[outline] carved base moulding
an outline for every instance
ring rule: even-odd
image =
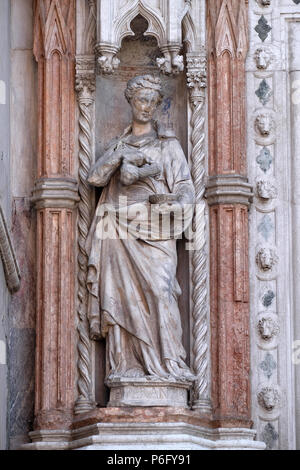
[[[155,449],[168,450],[265,450],[265,444],[254,440],[256,432],[250,429],[238,428],[228,428],[208,429],[204,427],[184,422],[163,422],[133,423],[129,421],[120,423],[98,423],[80,428],[69,432],[51,431],[38,431],[31,433],[32,444],[23,445],[23,450],[140,450],[151,450]]]
[[[110,388],[110,400],[107,407],[134,406],[170,406],[187,407],[188,395],[188,391],[190,387],[187,383],[161,382],[148,381],[145,379],[135,380],[137,379],[120,379],[119,381],[107,382],[107,384]]]

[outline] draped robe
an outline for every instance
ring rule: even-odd
[[[178,300],[181,291],[176,278],[177,260],[176,239],[191,222],[194,202],[194,189],[188,165],[182,149],[178,141],[171,131],[164,131],[157,124],[150,134],[135,138],[131,133],[131,128],[127,129],[123,135],[112,143],[104,154],[91,169],[88,181],[93,185],[104,188],[101,195],[87,241],[87,250],[89,255],[87,283],[89,294],[89,323],[100,321],[102,334],[107,339],[107,378],[111,380],[123,377],[144,377],[165,380],[193,380],[193,375],[185,363],[186,353],[182,344],[182,331]],[[141,204],[148,210],[150,206],[148,197],[155,194],[171,194],[179,194],[182,202],[193,208],[184,217],[180,214],[172,237],[168,231],[154,229],[154,234],[149,237],[149,220],[139,208]],[[115,149],[127,148],[140,150],[153,161],[160,164],[161,170],[159,175],[142,179],[129,186],[124,186],[120,181],[120,166],[115,157]],[[121,213],[126,209],[130,215],[126,217],[121,216],[122,222],[112,216],[113,209],[119,207]],[[127,204],[120,209],[122,198],[126,198]],[[138,230],[136,236],[130,236],[132,231],[131,227]],[[103,236],[108,225],[110,226],[109,236]],[[129,237],[124,237],[127,228]]]

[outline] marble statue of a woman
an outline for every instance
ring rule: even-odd
[[[132,123],[119,138],[115,139],[91,169],[88,180],[91,185],[103,188],[87,242],[89,256],[88,269],[89,313],[91,339],[106,337],[107,353],[107,382],[128,378],[146,378],[150,380],[191,382],[195,378],[185,362],[186,354],[182,342],[182,331],[178,300],[181,291],[176,278],[177,258],[176,239],[191,222],[194,202],[194,189],[186,159],[179,142],[172,131],[163,129],[152,117],[162,98],[160,78],[150,75],[132,78],[128,83],[125,95],[132,109]],[[156,215],[168,216],[169,226],[160,228],[148,216],[151,208]],[[185,206],[192,209],[185,211]]]

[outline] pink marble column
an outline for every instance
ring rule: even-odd
[[[207,187],[207,196],[210,207],[211,318],[212,399],[214,420],[222,427],[247,427],[251,425],[250,394],[249,296],[248,259],[248,207],[251,197],[251,187],[248,183],[246,171],[245,78],[245,62],[248,46],[247,33],[248,29],[247,0],[207,0],[208,79],[209,121],[209,179]]]
[[[75,262],[76,204],[78,200],[77,183],[74,177],[74,139],[75,117],[74,67],[75,49],[75,0],[37,0],[35,4],[34,53],[38,66],[38,96],[39,122],[37,166],[37,177],[33,193],[37,214],[37,316],[35,398],[35,429],[67,429],[72,422],[74,401],[74,379],[75,323],[74,308]]]

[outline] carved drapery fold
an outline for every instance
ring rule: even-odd
[[[7,226],[5,218],[1,205],[0,206],[0,255],[2,260],[5,277],[7,286],[10,292],[14,293],[18,291],[20,287],[20,281],[21,277],[19,268],[15,254],[10,235]]]

